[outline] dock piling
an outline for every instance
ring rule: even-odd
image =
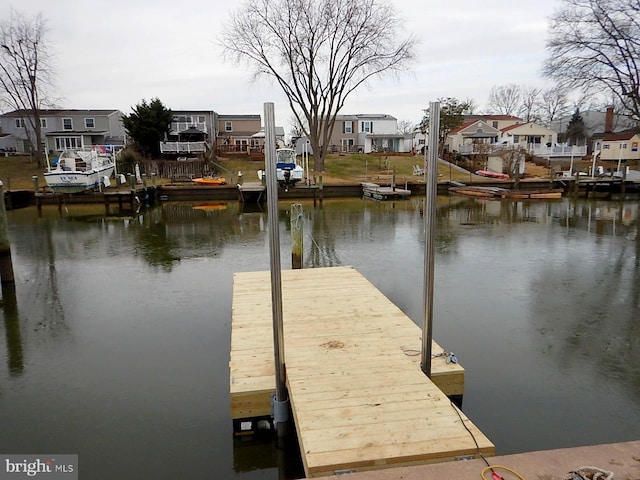
[[[10,243],[8,236],[8,229],[4,196],[3,185],[2,181],[0,181],[0,282],[5,283],[14,282],[14,275],[12,263]]]
[[[301,269],[303,261],[303,223],[302,204],[292,204],[290,212],[291,236],[292,269]]]

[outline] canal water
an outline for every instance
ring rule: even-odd
[[[285,479],[302,475],[295,453],[275,449],[270,440],[234,439],[229,411],[228,370],[233,272],[269,269],[267,214],[254,206],[243,210],[238,203],[166,203],[132,216],[105,215],[103,206],[45,206],[40,214],[32,208],[8,212],[16,288],[4,286],[0,344],[0,449],[1,453],[78,454],[81,479]],[[496,445],[499,454],[640,439],[640,270],[639,203],[565,199],[547,202],[483,201],[443,195],[438,198],[433,337],[456,355],[467,371],[463,410]],[[420,198],[391,203],[354,199],[326,200],[322,206],[303,202],[304,267],[353,265],[417,323],[421,323],[424,237]],[[290,204],[280,203],[279,220],[283,268],[290,268]]]

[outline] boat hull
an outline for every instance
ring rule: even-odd
[[[75,171],[55,171],[44,173],[44,178],[50,190],[56,193],[79,193],[97,188],[102,182],[103,177],[111,177],[114,171],[114,165],[103,167],[89,172]]]
[[[227,183],[225,178],[206,178],[202,177],[204,178],[195,178],[192,180],[195,184],[200,185],[224,185]]]

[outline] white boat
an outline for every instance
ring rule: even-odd
[[[60,155],[57,162],[54,166],[48,164],[48,171],[43,175],[50,190],[57,193],[78,193],[93,189],[102,185],[109,186],[109,179],[115,171],[116,146],[95,145],[89,148],[72,149],[64,150]]]
[[[281,148],[276,150],[276,178],[279,184],[284,187],[294,186],[298,182],[304,180],[304,170],[302,166],[298,164],[296,153],[294,149],[288,148]],[[266,172],[259,169],[258,174],[259,178],[261,181]]]

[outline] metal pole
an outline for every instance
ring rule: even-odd
[[[434,264],[435,241],[435,225],[437,186],[437,174],[439,142],[440,108],[440,102],[430,102],[429,144],[426,185],[424,217],[425,239],[424,266],[424,318],[422,332],[421,369],[427,376],[431,378],[432,332]]]
[[[265,156],[269,237],[272,299],[272,308],[276,393],[273,402],[274,421],[276,425],[278,437],[284,437],[286,430],[286,422],[288,418],[288,398],[285,383],[285,373],[282,300],[280,246],[278,216],[278,188],[276,176],[276,148],[275,125],[274,104],[267,102],[264,106],[265,130]]]

